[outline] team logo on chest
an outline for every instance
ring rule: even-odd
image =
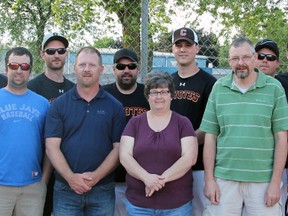
[[[181,83],[180,81],[179,86],[185,86],[186,83],[185,82]]]
[[[58,89],[59,91],[59,93],[63,94],[64,92],[64,90],[62,89]]]

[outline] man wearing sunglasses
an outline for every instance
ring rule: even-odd
[[[0,74],[0,88],[5,87],[7,84],[7,77],[4,75]]]
[[[256,60],[257,68],[259,69],[264,73],[273,77],[275,77],[277,69],[278,69],[280,64],[279,57],[279,50],[277,45],[273,40],[267,39],[265,39],[258,42],[255,47],[255,51],[258,53],[257,62]]]
[[[135,116],[147,111],[149,109],[149,105],[144,95],[144,85],[136,81],[140,72],[138,65],[138,56],[132,49],[124,48],[117,51],[114,55],[114,63],[113,70],[116,82],[109,84],[104,86],[104,89],[111,94],[118,100],[121,102],[125,109],[126,121],[128,122],[131,117]],[[125,202],[126,198],[125,193],[126,189],[126,185],[125,180],[126,172],[123,166],[120,164],[116,171],[115,176],[116,187],[115,188],[116,201],[115,206],[115,216],[126,216]]]
[[[70,89],[74,86],[74,83],[63,76],[64,70],[65,60],[68,54],[67,47],[68,49],[69,43],[65,37],[58,33],[50,33],[45,35],[42,44],[42,50],[40,53],[41,58],[44,60],[46,69],[45,68],[45,72],[39,75],[33,79],[28,83],[28,88],[43,96],[48,99],[50,103],[56,98]]]
[[[0,215],[15,216],[30,215],[40,216],[42,215],[46,194],[46,185],[48,182],[50,172],[46,169],[42,169],[41,163],[43,154],[44,126],[46,115],[49,108],[49,103],[45,98],[27,89],[27,85],[33,63],[32,53],[24,47],[16,47],[11,49],[6,53],[5,62],[5,67],[8,80],[6,87],[0,89],[0,147],[1,145],[0,157]],[[46,164],[47,160],[45,160],[43,167],[47,167]]]
[[[40,54],[45,63],[45,72],[39,75],[33,79],[28,82],[28,88],[48,99],[50,103],[59,96],[63,94],[74,86],[74,83],[64,77],[63,73],[64,71],[65,60],[68,53],[67,49],[69,45],[68,40],[63,36],[58,33],[50,33],[45,35],[42,43],[42,50]],[[53,208],[53,194],[54,176],[52,173],[48,186],[47,195],[44,210],[44,216],[51,216]]]
[[[257,66],[257,68],[267,75],[274,77],[278,80],[279,80],[283,87],[284,88],[287,100],[288,102],[288,78],[287,73],[280,74],[276,74],[277,70],[278,69],[280,64],[279,55],[279,49],[277,44],[275,41],[268,39],[263,39],[257,43],[255,47],[255,51],[258,53],[258,57],[256,62]],[[288,165],[286,160],[286,168],[283,173],[282,180],[283,184],[281,190],[281,197],[283,205],[282,208],[283,208],[283,212],[287,212],[285,210],[285,205],[287,198],[287,171]]]

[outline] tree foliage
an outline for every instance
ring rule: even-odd
[[[211,0],[201,0],[197,9],[197,11],[200,15],[207,12],[213,15],[214,19],[226,27],[221,30],[221,35],[227,38],[231,38],[231,34],[236,31],[237,35],[247,36],[249,38],[255,43],[264,38],[274,39],[278,44],[280,48],[283,47],[281,54],[282,58],[284,55],[284,48],[287,41],[288,33],[288,4],[287,0],[243,0],[233,1]]]
[[[116,34],[115,25],[120,22],[122,29],[122,36],[121,40],[124,46],[133,48],[140,55],[141,19],[141,0],[24,0],[2,0],[0,3],[0,34],[8,32],[10,37],[10,44],[25,45],[32,49],[38,55],[44,35],[44,31],[59,31],[67,36],[69,39],[74,41],[74,48],[93,43],[106,35],[104,33]],[[160,24],[172,22],[169,17],[173,12],[172,6],[167,7],[166,3],[170,0],[157,1],[159,0],[149,0],[150,12],[149,17],[150,21],[149,26],[150,46],[151,48],[153,43],[152,39],[153,35],[167,30],[165,26]],[[180,0],[177,0],[176,3],[183,4]],[[87,39],[92,38],[92,42]]]
[[[1,0],[0,5],[0,34],[9,34],[11,44],[28,46],[38,54],[45,31],[58,30],[67,36],[73,43],[75,48],[89,44],[93,44],[106,36],[107,32],[110,34],[120,35],[115,25],[120,24],[122,28],[122,35],[121,39],[124,47],[131,47],[140,55],[141,21],[141,0]],[[214,17],[216,22],[224,26],[220,33],[223,36],[228,40],[235,36],[235,31],[239,34],[245,35],[255,42],[263,38],[270,38],[275,40],[279,45],[279,47],[285,47],[288,33],[288,7],[287,0],[243,0],[233,1],[211,0],[200,0],[196,1],[188,0],[165,0],[161,1],[157,0],[149,0],[149,41],[150,55],[154,47],[154,43],[159,43],[164,41],[167,46],[161,48],[168,51],[171,48],[166,37],[169,33],[167,25],[173,22],[171,15],[175,14],[175,8],[181,8],[181,12],[187,15],[189,21],[182,26],[191,26],[196,29],[201,29],[202,24],[197,19],[189,20],[190,13],[196,13],[200,16],[205,13],[210,13]],[[217,38],[211,34],[202,32],[203,38],[207,37],[206,43],[201,44],[203,53],[207,56],[207,51],[211,52],[211,56],[217,56],[218,53],[222,53],[218,46]],[[284,48],[280,55],[284,55]]]

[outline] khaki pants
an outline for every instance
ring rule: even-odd
[[[204,211],[203,216],[241,216],[243,206],[243,202],[245,204],[246,210],[248,216],[282,216],[281,198],[278,203],[271,207],[266,207],[264,200],[265,193],[268,187],[268,183],[254,183],[246,182],[230,181],[217,178],[216,181],[219,187],[220,193],[220,204],[216,205],[209,204]]]
[[[47,190],[45,182],[40,181],[40,182],[25,186],[6,186],[0,185],[0,215],[7,216],[42,216],[43,212],[43,208],[45,200],[46,194],[46,190]]]

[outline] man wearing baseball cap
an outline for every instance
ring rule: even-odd
[[[278,69],[280,64],[279,57],[279,51],[277,43],[274,41],[269,39],[265,39],[258,42],[255,47],[255,51],[258,53],[258,57],[256,62],[257,66],[257,68],[267,75],[269,75],[273,77],[275,77],[277,69]]]
[[[144,95],[144,85],[136,81],[140,72],[138,62],[138,57],[136,53],[131,49],[127,48],[123,48],[114,53],[114,61],[113,70],[116,81],[110,84],[104,86],[104,89],[111,94],[118,100],[121,102],[124,107],[125,111],[126,119],[126,124],[132,116],[138,115],[149,110],[149,105]],[[115,216],[126,216],[125,202],[126,198],[125,194],[126,188],[126,184],[125,180],[126,172],[123,166],[120,164],[115,173],[115,183],[116,181],[115,190]]]
[[[258,54],[258,59],[257,57],[256,64],[257,68],[267,75],[274,77],[278,80],[279,80],[283,87],[284,88],[287,100],[288,102],[288,74],[286,73],[281,74],[276,74],[277,70],[278,69],[280,64],[279,55],[279,49],[277,44],[275,41],[268,39],[263,39],[256,44],[255,49],[255,50]],[[288,165],[286,161],[286,168],[283,173],[282,180],[283,186],[282,184],[281,193],[281,198],[283,206],[282,207],[282,211],[285,212],[285,205],[287,197],[287,171]]]
[[[45,63],[46,68],[44,73],[41,74],[29,81],[28,86],[29,89],[39,94],[48,99],[50,103],[59,96],[63,94],[74,86],[74,83],[63,76],[64,70],[65,60],[68,54],[67,47],[68,49],[69,44],[68,40],[60,34],[53,32],[45,35],[42,44],[42,50],[40,54]],[[46,199],[43,216],[51,216],[53,208],[53,192],[54,180],[54,176],[52,173],[47,189],[47,194]]]
[[[196,56],[200,50],[199,43],[199,39],[197,33],[192,29],[184,27],[174,31],[172,37],[172,51],[178,64],[178,71],[172,74],[173,80],[175,87],[175,96],[171,104],[171,109],[189,118],[196,132],[199,145],[199,150],[197,162],[193,167],[193,188],[192,215],[202,215],[205,206],[209,203],[204,194],[204,168],[202,155],[204,139],[204,133],[198,129],[200,125],[209,95],[216,80],[217,79],[197,66],[196,61]]]

